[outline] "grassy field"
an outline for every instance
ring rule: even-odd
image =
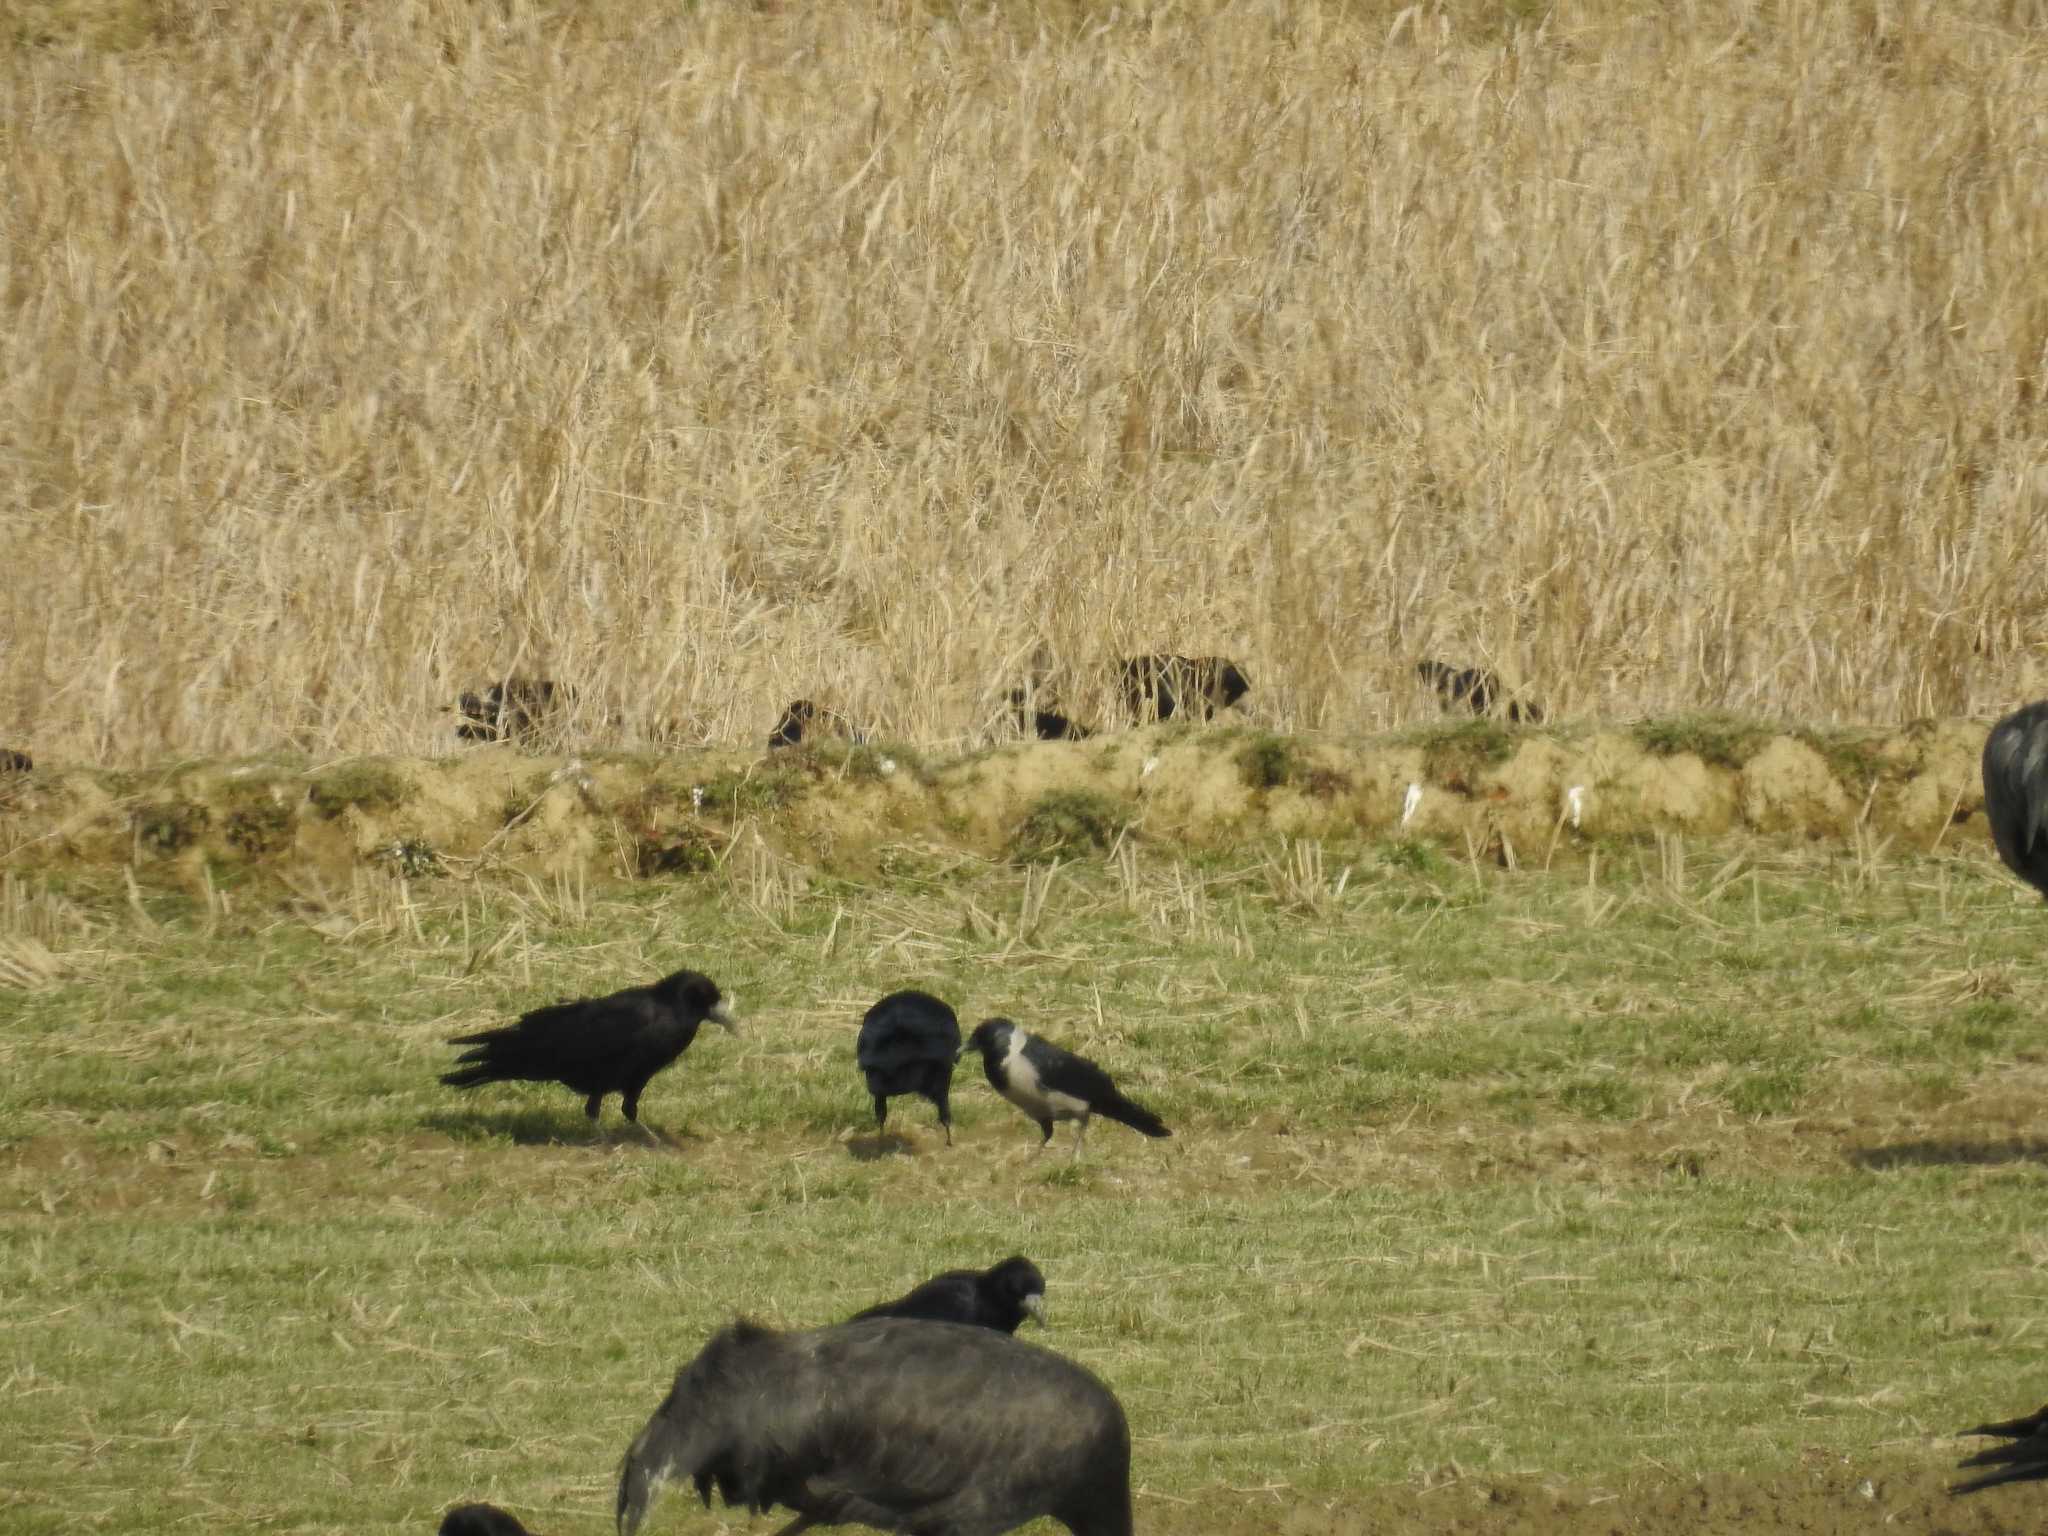
[[[819,696],[906,740],[961,745],[1000,723],[1005,690],[1033,670],[1084,720],[1106,714],[1109,657],[1160,648],[1236,655],[1278,730],[1380,731],[1435,708],[1413,681],[1418,656],[1492,664],[1561,713],[1616,716],[1712,708],[1826,724],[1979,714],[2041,688],[2046,204],[2038,194],[2048,46],[2040,0],[1459,1],[785,4],[401,0],[16,0],[0,18],[0,548],[0,741],[53,761],[118,765],[289,748],[315,754],[436,750],[456,691],[513,670],[580,681],[586,733],[757,743],[791,697]]]
[[[1195,858],[1126,844],[1110,858],[1027,868],[902,846],[872,883],[754,866],[625,887],[401,880],[368,871],[344,890],[250,884],[197,899],[86,872],[0,884],[0,1334],[8,1433],[0,1447],[0,1516],[8,1531],[422,1530],[457,1497],[491,1496],[549,1533],[605,1530],[616,1460],[680,1361],[737,1312],[791,1325],[831,1320],[940,1268],[1027,1251],[1050,1276],[1051,1343],[1104,1374],[1132,1416],[1142,1529],[1245,1531],[1367,1507],[1383,1491],[1603,1490],[1779,1475],[1818,1454],[1859,1477],[1926,1482],[1956,1451],[1929,1438],[2039,1398],[2043,1164],[2040,905],[1972,846],[1935,859],[1665,842],[1549,875],[1454,863],[1423,844],[1305,845]],[[1103,1124],[1077,1166],[963,1068],[950,1152],[918,1105],[878,1142],[851,1055],[860,1010],[899,984],[932,986],[972,1019],[1001,1011],[1098,1057],[1178,1131],[1156,1144]],[[646,978],[688,962],[738,994],[748,1033],[707,1032],[642,1106],[674,1144],[594,1141],[572,1094],[543,1088],[441,1089],[447,1037],[544,1001]],[[1993,1530],[2026,1500],[1995,1495],[1952,1511],[1956,1530]],[[723,1529],[672,1492],[657,1529]]]

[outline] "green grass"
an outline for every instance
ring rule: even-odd
[[[1133,1420],[1142,1528],[1199,1532],[1269,1484],[1314,1502],[1435,1478],[1616,1480],[1783,1468],[1812,1446],[1872,1467],[1926,1465],[1931,1431],[2031,1404],[2043,1186],[2040,910],[1980,855],[1883,864],[1758,848],[1694,851],[1690,882],[1650,855],[1547,876],[1366,845],[1192,861],[1128,842],[1115,858],[1023,866],[904,846],[884,851],[871,882],[757,863],[591,890],[366,871],[346,890],[244,888],[206,899],[90,874],[0,892],[0,1004],[0,1322],[11,1433],[0,1447],[7,1530],[425,1529],[455,1497],[495,1497],[551,1533],[604,1530],[616,1459],[682,1359],[735,1313],[793,1325],[831,1320],[942,1267],[1027,1251],[1050,1275],[1055,1346],[1108,1378]],[[1078,1167],[986,1089],[970,1059],[956,1081],[957,1146],[940,1148],[926,1105],[899,1103],[880,1143],[851,1056],[860,1011],[887,989],[930,987],[973,1021],[999,1011],[1094,1055],[1177,1130],[1160,1144],[1099,1124]],[[573,1094],[543,1087],[443,1090],[446,1038],[543,1002],[647,978],[695,963],[738,995],[747,1034],[708,1030],[642,1105],[674,1146],[595,1143]],[[657,1529],[714,1528],[672,1490]]]

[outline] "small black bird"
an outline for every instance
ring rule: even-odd
[[[1996,849],[2010,870],[2048,896],[2048,701],[2034,703],[1999,721],[1989,733],[1981,761],[1985,808]]]
[[[698,972],[683,969],[651,986],[630,988],[599,998],[570,1001],[528,1012],[514,1025],[452,1038],[449,1043],[472,1047],[457,1058],[459,1070],[441,1076],[442,1083],[462,1089],[499,1081],[556,1081],[587,1097],[586,1114],[596,1123],[604,1096],[620,1092],[624,1117],[638,1127],[637,1102],[651,1077],[675,1061],[692,1042],[707,1017],[737,1035],[739,1023],[716,984]]]
[[[1468,707],[1474,715],[1483,716],[1493,713],[1495,702],[1505,692],[1498,676],[1490,670],[1478,668],[1454,668],[1440,661],[1424,660],[1417,664],[1418,675],[1433,688],[1446,708]],[[1543,711],[1536,704],[1510,700],[1503,713],[1511,723],[1541,723]]]
[[[1167,719],[1178,713],[1191,713],[1206,721],[1221,709],[1235,705],[1251,688],[1246,674],[1228,658],[1213,656],[1192,657],[1170,653],[1125,658],[1120,665],[1120,680],[1128,710],[1140,723]]]
[[[948,1092],[954,1068],[963,1048],[956,1012],[941,1000],[920,990],[901,990],[884,997],[866,1012],[857,1040],[856,1059],[874,1102],[878,1133],[885,1127],[889,1097],[914,1092],[935,1104],[949,1147],[952,1139]]]
[[[2048,1405],[2030,1415],[2010,1421],[1982,1425],[1960,1432],[1964,1435],[1998,1437],[2008,1442],[1992,1447],[1962,1461],[1960,1467],[1988,1466],[1997,1469],[1950,1488],[1953,1494],[1965,1494],[2004,1483],[2048,1479]]]
[[[985,1271],[948,1270],[921,1284],[897,1300],[865,1309],[847,1321],[884,1317],[897,1317],[991,1328],[1004,1333],[1014,1333],[1028,1315],[1045,1327],[1044,1277],[1035,1265],[1019,1254]]]
[[[980,1051],[989,1084],[1038,1124],[1042,1132],[1041,1153],[1051,1140],[1056,1120],[1076,1120],[1075,1159],[1081,1155],[1088,1118],[1098,1113],[1151,1137],[1167,1137],[1173,1134],[1155,1114],[1120,1094],[1107,1073],[1090,1061],[1047,1041],[1031,1036],[1007,1019],[991,1018],[976,1026],[967,1044]]]
[[[445,1515],[439,1529],[439,1536],[531,1536],[530,1531],[508,1512],[488,1504],[474,1503],[453,1507]]]
[[[821,707],[808,699],[797,699],[787,707],[768,739],[767,745],[769,750],[806,744],[820,737],[840,737],[859,745],[866,741],[866,733],[851,723],[847,717],[837,711]]]
[[[1009,701],[1021,732],[1041,740],[1087,740],[1093,735],[1092,730],[1055,710],[1036,706],[1023,688],[1016,688],[1009,695]]]
[[[463,719],[456,729],[459,738],[470,741],[531,741],[544,735],[556,722],[557,713],[574,705],[575,689],[550,679],[512,676],[491,684],[481,692],[464,692],[459,696],[457,708]]]

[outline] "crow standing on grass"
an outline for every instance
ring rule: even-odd
[[[625,1118],[638,1127],[637,1104],[649,1080],[688,1049],[705,1018],[738,1035],[738,1021],[716,984],[696,971],[681,970],[650,986],[625,989],[603,997],[566,1002],[528,1012],[514,1025],[452,1038],[449,1043],[470,1046],[457,1060],[459,1069],[441,1076],[442,1083],[463,1089],[500,1081],[558,1082],[587,1097],[586,1113],[595,1124],[607,1094],[620,1093]],[[639,1127],[653,1141],[653,1131]]]
[[[2034,703],[1999,721],[1989,733],[1981,761],[1985,808],[1996,849],[2011,871],[2048,896],[2048,701]]]
[[[2032,1414],[2015,1420],[1985,1424],[1963,1431],[1962,1435],[1996,1437],[2006,1441],[1961,1461],[1960,1467],[1985,1466],[1995,1468],[1951,1488],[1951,1493],[1964,1494],[2005,1483],[2048,1479],[2048,1405]]]
[[[857,1040],[856,1059],[874,1102],[878,1133],[885,1127],[889,1097],[914,1092],[935,1104],[948,1146],[952,1145],[949,1092],[954,1067],[961,1053],[961,1036],[955,1010],[936,997],[918,990],[900,990],[881,999],[866,1012]]]
[[[1045,1327],[1044,1302],[1045,1278],[1035,1265],[1019,1254],[983,1271],[949,1270],[927,1280],[897,1300],[865,1309],[848,1321],[887,1317],[958,1323],[1013,1334],[1028,1315]]]
[[[661,1482],[688,1479],[708,1508],[714,1488],[728,1505],[765,1512],[780,1503],[798,1514],[779,1536],[821,1526],[858,1523],[905,1536],[998,1536],[1038,1517],[1051,1517],[1079,1536],[1132,1536],[1129,1429],[1118,1400],[1096,1376],[1060,1356],[988,1329],[883,1317],[802,1333],[778,1333],[744,1321],[722,1330],[677,1375],[670,1393],[625,1454],[615,1503],[618,1536],[634,1536]]]
[[[978,1025],[969,1038],[969,1046],[980,1051],[989,1083],[1042,1129],[1041,1153],[1051,1140],[1056,1120],[1076,1120],[1075,1159],[1081,1157],[1088,1118],[1099,1113],[1153,1138],[1167,1137],[1173,1134],[1155,1114],[1125,1097],[1103,1070],[1091,1062],[1048,1041],[1031,1036],[1007,1019],[991,1018]]]

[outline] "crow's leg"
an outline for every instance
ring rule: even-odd
[[[887,1098],[883,1095],[877,1094],[873,1096],[875,1111],[878,1137],[885,1133],[887,1110]]]
[[[662,1138],[653,1130],[639,1121],[637,1112],[640,1093],[646,1084],[642,1083],[626,1089],[622,1096],[622,1109],[626,1120],[647,1137],[651,1144],[658,1146],[663,1144]]]
[[[1034,1156],[1042,1155],[1052,1139],[1054,1127],[1054,1122],[1049,1118],[1038,1122],[1042,1133],[1042,1140],[1039,1148],[1035,1150]]]

